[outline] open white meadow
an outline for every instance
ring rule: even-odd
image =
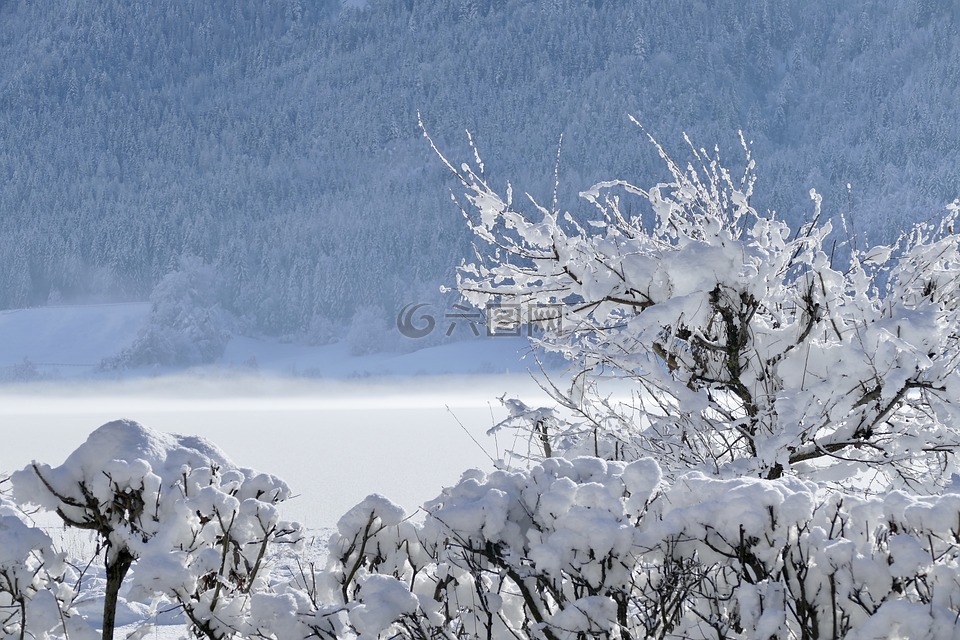
[[[487,430],[506,415],[497,398],[507,392],[530,397],[542,393],[529,376],[518,375],[342,381],[244,377],[229,379],[187,377],[76,383],[39,383],[0,387],[0,420],[5,432],[5,445],[0,452],[0,468],[9,473],[35,460],[55,465],[61,463],[97,427],[109,421],[127,417],[155,430],[201,436],[220,446],[236,463],[277,475],[289,484],[297,497],[281,505],[284,517],[302,522],[309,529],[331,528],[342,514],[370,493],[381,493],[411,512],[445,486],[453,484],[464,470],[475,467],[487,470],[506,444],[486,435]]]

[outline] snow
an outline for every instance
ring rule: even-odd
[[[344,514],[337,522],[337,529],[342,536],[350,535],[354,532],[362,529],[376,518],[380,519],[380,526],[396,526],[401,522],[405,515],[403,508],[395,504],[387,498],[378,494],[371,494]]]
[[[577,600],[553,616],[551,620],[552,624],[563,630],[559,637],[572,640],[582,637],[584,633],[598,635],[607,633],[616,626],[616,604],[611,598],[598,596],[588,596]]]
[[[0,313],[0,371],[28,360],[43,379],[0,386],[0,424],[8,435],[0,454],[0,471],[8,473],[36,460],[53,466],[106,470],[117,483],[164,475],[188,461],[192,450],[229,467],[231,460],[278,475],[288,482],[295,496],[280,505],[280,517],[305,523],[310,547],[321,548],[341,517],[370,494],[382,494],[398,504],[380,511],[392,523],[402,514],[413,514],[443,486],[454,484],[467,467],[493,468],[490,457],[502,456],[502,445],[484,432],[506,415],[495,399],[508,391],[533,399],[541,394],[516,354],[524,339],[480,338],[402,354],[351,355],[346,345],[314,347],[248,338],[232,338],[220,366],[186,371],[158,370],[129,372],[120,378],[103,376],[94,365],[132,342],[149,309],[144,303],[31,309]],[[118,637],[179,638],[185,635],[182,615],[161,614],[138,602],[136,592],[127,592],[120,603]],[[6,526],[34,532],[9,549],[12,563],[23,556],[25,546],[52,538],[60,547],[88,553],[94,544],[89,534],[61,528],[57,517],[41,514],[36,517],[47,536],[5,519]],[[165,582],[183,566],[184,557],[153,555],[138,562],[129,588],[148,589]],[[102,569],[91,569],[87,578],[88,590],[79,610],[96,625],[102,604]],[[388,610],[370,604],[354,614],[360,626],[377,624],[404,602],[399,592]],[[364,584],[364,593],[389,595],[390,589],[373,581]],[[259,607],[284,607],[286,600],[258,601]],[[478,370],[513,373],[463,375]],[[136,420],[146,429],[132,428],[123,420]]]
[[[522,605],[510,589],[472,583],[468,553],[500,553],[499,562],[520,562],[513,571],[533,568],[565,589],[572,579],[602,595],[564,592],[545,620],[562,637],[600,633],[617,625],[616,590],[630,583],[642,561],[655,590],[659,565],[670,557],[695,558],[721,568],[716,586],[745,625],[766,637],[786,634],[790,611],[768,605],[785,597],[781,568],[802,560],[812,581],[835,580],[841,597],[877,608],[875,613],[853,612],[854,637],[883,637],[883,631],[910,637],[942,637],[956,626],[945,616],[956,593],[954,544],[933,535],[954,528],[960,495],[919,496],[893,491],[881,499],[825,495],[817,485],[797,479],[719,478],[693,470],[671,479],[652,458],[618,463],[591,457],[551,458],[518,470],[494,464],[513,443],[496,441],[509,430],[491,428],[507,419],[556,419],[552,402],[527,375],[438,375],[444,366],[465,369],[451,354],[470,360],[481,353],[505,364],[508,341],[475,340],[404,355],[350,356],[336,346],[301,351],[297,346],[246,339],[233,341],[226,357],[258,363],[118,379],[89,376],[0,386],[0,424],[9,427],[0,470],[24,469],[14,477],[14,497],[80,517],[79,508],[49,501],[28,462],[36,458],[47,481],[65,495],[85,477],[90,494],[104,501],[112,491],[144,489],[149,496],[182,477],[183,491],[157,512],[179,524],[139,542],[127,534],[112,539],[153,551],[140,557],[124,592],[118,618],[131,638],[175,638],[184,634],[183,617],[160,616],[150,593],[191,592],[222,563],[219,553],[205,544],[221,535],[207,514],[234,513],[241,519],[232,534],[251,540],[284,518],[305,522],[314,546],[331,534],[330,572],[319,576],[324,586],[350,574],[343,595],[340,620],[363,638],[376,638],[404,618],[426,617],[442,625],[439,578],[451,603],[482,602],[515,626],[523,618]],[[303,593],[278,591],[253,598],[252,621],[296,638],[303,613],[313,611]],[[0,554],[0,564],[9,567],[54,536],[0,518],[0,529],[16,542]],[[94,566],[87,577],[78,610],[95,626],[102,600],[102,571]],[[932,587],[933,607],[922,606],[896,589],[922,574]],[[57,625],[49,599],[39,595],[30,602],[38,617]],[[483,610],[462,610],[464,628],[482,624]],[[896,333],[922,332],[922,322],[903,317]],[[246,620],[239,604],[224,601],[225,619]],[[880,321],[875,327],[878,348],[894,333]],[[363,377],[368,367],[406,376]],[[248,465],[285,479],[290,489],[273,477],[251,471]],[[898,351],[890,351],[889,366],[897,365]],[[372,544],[355,544],[369,532]],[[271,499],[293,495],[275,507]],[[506,399],[506,391],[527,401]]]
[[[386,630],[400,615],[416,613],[418,600],[403,583],[392,577],[374,574],[369,576],[361,583],[360,598],[361,603],[350,611],[350,620],[361,634],[360,639],[375,639],[381,631]]]
[[[256,338],[232,337],[219,366],[184,370],[139,370],[109,377],[95,369],[98,362],[130,345],[149,312],[147,303],[50,307],[0,312],[0,373],[28,359],[43,380],[0,386],[0,422],[9,436],[0,454],[0,470],[11,472],[35,459],[53,465],[67,458],[96,427],[118,419],[133,419],[157,431],[199,435],[218,445],[233,460],[277,474],[289,483],[297,497],[281,506],[285,516],[320,531],[335,527],[337,518],[371,493],[384,493],[411,514],[440,487],[453,483],[466,467],[490,468],[503,447],[484,433],[503,418],[496,398],[508,391],[531,400],[544,396],[525,372],[537,364],[519,359],[527,345],[525,338],[481,337],[401,354],[389,353],[352,356],[347,345],[309,346]],[[105,452],[117,443],[103,442]]]
[[[0,386],[0,424],[7,428],[7,444],[0,452],[0,470],[17,470],[34,459],[53,464],[63,461],[98,426],[126,416],[159,431],[199,435],[214,443],[232,460],[278,475],[289,484],[296,496],[281,506],[284,517],[301,521],[310,529],[333,529],[339,517],[372,492],[387,495],[411,514],[440,487],[454,483],[465,468],[490,468],[506,444],[484,434],[503,415],[495,398],[508,391],[534,397],[540,391],[526,375],[509,376],[428,377],[388,380],[308,380],[272,377],[238,377],[223,379],[191,377],[62,383],[40,383]]]
[[[45,370],[58,370],[66,377],[90,371],[104,358],[114,355],[119,349],[132,343],[149,312],[149,303],[140,303],[58,306],[0,311],[0,369],[22,363],[26,359]]]
[[[149,429],[131,420],[115,420],[98,427],[87,438],[85,442],[71,453],[62,465],[51,470],[50,483],[57,484],[56,476],[65,476],[64,481],[73,482],[86,477],[92,478],[98,475],[110,476],[113,485],[126,486],[141,482],[149,473],[156,473],[164,477],[178,477],[187,469],[214,465],[222,469],[231,469],[233,465],[218,447],[200,438],[160,432]],[[101,498],[88,486],[94,497]]]

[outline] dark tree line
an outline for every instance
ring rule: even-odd
[[[551,191],[557,144],[563,133],[562,184],[585,184],[614,175],[660,174],[657,159],[636,140],[628,112],[666,140],[679,130],[733,149],[737,129],[744,129],[764,170],[761,209],[772,208],[795,223],[805,212],[794,207],[811,185],[823,193],[831,214],[850,213],[855,229],[888,240],[903,221],[927,217],[955,196],[960,180],[956,148],[960,46],[954,13],[919,0],[893,3],[699,3],[445,0],[371,3],[364,9],[292,0],[225,4],[152,0],[145,2],[4,3],[0,9],[0,287],[0,307],[34,306],[51,300],[142,299],[188,255],[215,266],[225,284],[225,306],[254,329],[275,334],[301,334],[320,323],[347,321],[359,307],[393,313],[406,302],[452,280],[451,266],[467,253],[469,240],[443,192],[443,174],[420,137],[416,115],[419,109],[439,143],[455,152],[469,127],[499,179],[511,178],[545,200]],[[560,191],[561,200],[577,211],[576,193]]]

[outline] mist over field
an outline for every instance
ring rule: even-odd
[[[45,383],[0,387],[0,422],[6,431],[6,445],[0,457],[0,469],[15,470],[35,460],[59,464],[99,425],[120,418],[133,418],[152,429],[201,436],[219,444],[234,461],[282,476],[298,495],[283,506],[284,515],[317,530],[334,528],[340,516],[370,493],[385,494],[412,513],[440,487],[454,483],[467,467],[493,468],[491,457],[503,457],[510,440],[500,443],[485,432],[506,416],[496,397],[523,389],[531,397],[540,391],[527,375],[512,376],[426,377],[419,380],[294,380],[287,378],[228,378],[165,377],[161,380],[133,380],[125,382]]]

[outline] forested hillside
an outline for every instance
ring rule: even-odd
[[[960,47],[958,5],[918,0],[895,2],[683,2],[604,0],[374,0],[364,8],[295,0],[222,3],[178,0],[42,2],[11,0],[0,3],[0,265],[0,308],[43,304],[50,300],[146,299],[160,279],[192,255],[213,266],[220,280],[218,303],[255,331],[299,336],[351,318],[359,308],[389,317],[406,302],[431,297],[469,250],[468,230],[449,201],[450,179],[420,135],[418,109],[435,140],[451,157],[467,159],[463,129],[473,131],[493,182],[512,182],[546,201],[551,197],[557,142],[563,134],[561,205],[586,212],[575,195],[596,180],[618,176],[648,185],[664,172],[655,152],[626,116],[633,113],[677,158],[683,158],[681,131],[707,147],[719,144],[730,165],[738,161],[737,129],[743,129],[760,167],[755,203],[797,221],[811,212],[807,189],[822,191],[828,215],[850,214],[855,231],[882,240],[894,237],[902,222],[930,217],[960,194]]]

